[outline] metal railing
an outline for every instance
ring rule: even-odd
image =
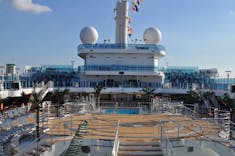
[[[161,50],[165,51],[165,47],[161,45],[149,44],[114,44],[106,43],[104,44],[81,44],[78,46],[78,50],[87,49],[132,49],[149,50],[156,50],[160,51]]]
[[[173,146],[168,136],[167,135],[166,128],[164,124],[165,123],[161,123],[160,125],[160,129],[161,133],[160,131],[161,135],[160,133],[161,137],[160,135],[161,140],[160,141],[161,147],[163,150],[165,156],[174,156],[174,153]]]
[[[67,117],[69,118],[65,121],[58,121],[58,123],[54,124],[52,121],[51,124],[49,124],[47,124],[42,127],[44,127],[43,131],[44,132],[40,131],[42,133],[38,139],[37,139],[35,135],[35,139],[28,145],[23,147],[18,142],[15,146],[14,149],[18,149],[17,152],[16,156],[20,156],[32,154],[33,155],[38,155],[44,152],[53,150],[52,149],[52,146],[58,141],[64,141],[64,143],[67,141],[71,141],[72,138],[71,137],[75,135],[75,134],[78,129],[77,127],[78,125],[77,121],[84,122],[84,120],[73,119],[72,117]],[[62,154],[65,150],[66,152],[67,147],[63,147],[65,148],[60,150],[60,151]],[[61,118],[53,118],[48,120],[49,123],[51,122],[49,121],[52,120],[57,119],[59,120]]]
[[[230,122],[230,138],[231,140],[235,140],[235,123],[231,121]]]
[[[31,143],[26,146],[23,147],[19,144],[14,147],[14,149],[18,149],[18,153],[14,154],[17,156],[22,156],[31,154],[34,155],[40,155],[41,152],[42,154],[42,148],[43,146],[47,148],[52,148],[52,146],[54,142],[53,140],[54,136],[52,135],[48,135],[48,133],[49,133],[54,130],[58,128],[60,124],[58,124],[53,127],[48,129],[47,134],[46,133],[42,134],[38,139],[35,135],[35,138]]]
[[[116,131],[115,134],[115,138],[112,151],[112,156],[117,156],[118,152],[119,145],[119,141],[118,136],[119,138],[119,133],[120,119],[117,123]]]
[[[162,113],[166,112],[167,113],[183,115],[187,117],[191,118],[195,120],[201,120],[209,122],[207,123],[212,123],[217,127],[218,131],[218,133],[213,135],[214,134],[210,134],[207,136],[202,136],[204,137],[210,140],[214,140],[218,141],[219,140],[223,141],[227,141],[230,139],[235,139],[235,123],[231,122],[230,119],[230,111],[218,110],[214,113],[214,117],[209,117],[211,118],[205,117],[203,119],[203,116],[197,112],[183,105],[183,103],[171,101],[168,99],[153,99],[152,102],[152,108],[153,112]],[[193,130],[195,133],[199,133],[202,135],[204,134],[202,132],[203,126],[197,124],[197,129]],[[180,133],[179,131],[178,134]]]
[[[82,69],[85,71],[140,71],[138,72],[147,71],[164,71],[164,67],[152,66],[130,65],[86,65],[79,68]]]

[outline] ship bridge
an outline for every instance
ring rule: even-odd
[[[102,54],[109,53],[115,54],[113,53],[122,54],[120,53],[129,54],[138,54],[142,53],[147,54],[152,54],[157,57],[160,58],[164,56],[165,56],[165,51],[166,51],[165,47],[161,45],[151,44],[80,44],[78,47],[78,56],[79,56],[84,59],[86,59],[86,55],[92,53],[98,53]]]
[[[160,76],[161,74],[158,65],[158,59],[165,56],[165,48],[161,45],[134,44],[82,44],[78,46],[78,55],[85,60],[85,64],[83,69],[86,75],[129,75],[156,76]]]

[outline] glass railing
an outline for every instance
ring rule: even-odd
[[[235,78],[214,78],[213,80],[218,84],[235,84]]]
[[[150,44],[110,44],[106,43],[108,44],[80,44],[78,47],[78,51],[84,49],[135,49],[139,50],[137,49],[144,50],[155,50],[159,51],[163,50],[164,51],[166,50],[164,46],[160,45]]]
[[[197,73],[198,69],[197,67],[180,67],[170,66],[166,67],[162,66],[153,66],[135,65],[118,65],[114,64],[112,65],[89,65],[79,66],[78,69],[80,71],[85,71],[83,70],[90,71],[160,71],[165,72],[166,75],[174,75],[177,73],[181,75],[183,74],[185,75],[194,73],[193,74],[194,77]]]
[[[145,66],[127,65],[85,65],[87,66],[83,66],[79,68],[79,71],[152,71],[156,72],[159,71],[163,71],[164,69],[164,67]]]
[[[97,84],[101,84],[106,87],[109,88],[143,88],[148,87],[152,88],[177,89],[184,89],[188,90],[193,89],[204,89],[222,91],[226,91],[229,89],[229,85],[225,84],[219,84],[212,82],[204,82],[196,83],[192,81],[193,82],[177,82],[177,80],[174,82],[170,81],[166,81],[162,84],[161,82],[144,82],[136,80],[122,81],[114,81],[110,80],[96,81],[83,81],[78,79],[69,81],[65,79],[61,79],[59,80],[53,80],[53,86],[56,87],[65,87],[86,88],[94,88]],[[24,88],[32,88],[32,86],[36,83],[30,80],[24,80],[26,81],[21,81],[21,87]],[[4,89],[8,89],[12,88],[12,84],[9,80],[9,82],[4,81],[3,83]]]
[[[60,72],[69,72],[67,73],[75,71],[74,70],[74,69],[72,65],[42,65],[41,70],[43,72],[48,71],[52,71],[50,72],[54,71],[55,73],[55,71]]]
[[[162,84],[161,83],[153,82],[141,82],[135,81],[131,82],[123,81],[115,81],[111,82],[107,81],[106,82],[102,81],[80,81],[75,84],[76,87],[87,88],[91,88],[89,87],[93,88],[98,84],[99,84],[107,88],[143,88],[147,87],[154,88],[161,88],[162,86]]]
[[[195,73],[199,71],[198,67],[190,66],[168,66],[167,68],[166,66],[166,71],[167,73],[178,72],[186,73],[190,74],[191,73]]]

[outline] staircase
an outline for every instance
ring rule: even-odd
[[[78,129],[75,134],[68,148],[64,154],[62,155],[65,156],[73,156],[78,155],[81,150],[80,145],[81,147],[82,141],[82,134],[83,136],[86,132],[87,128],[88,125],[86,121],[83,121],[82,124],[80,124]]]
[[[124,141],[119,143],[118,154],[118,156],[163,156],[163,153],[159,143],[157,142],[136,142],[132,141],[124,142]]]
[[[40,84],[42,83],[38,84],[35,88],[34,86],[32,93],[34,93],[34,92],[38,94],[39,98],[40,101],[44,99],[44,98],[47,94],[48,92],[53,91],[53,88],[51,86],[51,82],[49,81],[46,85]],[[35,105],[34,103],[30,103],[29,102],[28,109],[27,111],[31,111],[35,110]],[[36,91],[36,88],[40,88],[39,91]]]

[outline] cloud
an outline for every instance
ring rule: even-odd
[[[228,17],[235,17],[235,11],[233,10],[229,10],[228,15]]]
[[[46,6],[45,6],[38,4],[32,2],[32,0],[12,0],[12,5],[17,9],[21,11],[27,11],[36,13],[40,13],[51,12],[52,10],[52,9]]]

